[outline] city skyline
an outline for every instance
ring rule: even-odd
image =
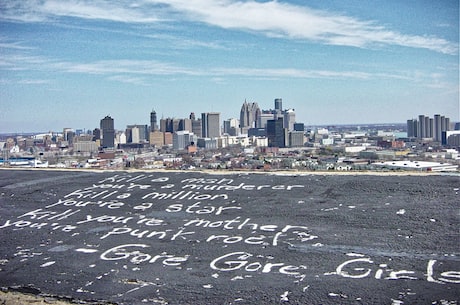
[[[366,6],[357,1],[336,1],[320,2],[291,0],[271,1],[152,0],[135,2],[85,1],[10,1],[0,4],[0,53],[0,132],[57,131],[65,127],[95,129],[106,114],[115,119],[115,129],[120,130],[131,124],[149,124],[150,110],[155,109],[158,117],[188,117],[190,113],[221,112],[221,121],[238,117],[243,101],[255,102],[263,109],[272,109],[274,99],[283,98],[284,108],[295,108],[297,121],[310,125],[385,123],[402,123],[421,114],[432,115],[439,113],[451,118],[452,122],[459,121],[459,1],[373,1]]]

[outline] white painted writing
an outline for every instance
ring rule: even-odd
[[[145,244],[124,244],[109,249],[101,254],[100,257],[103,260],[109,261],[126,260],[134,264],[147,263],[152,264],[157,262],[162,264],[166,266],[179,266],[188,259],[189,255],[181,256],[177,256],[164,253],[158,255],[154,255],[141,252],[142,251],[131,249],[134,248],[149,248],[149,246]]]
[[[253,255],[247,252],[232,252],[219,257],[215,259],[210,263],[210,267],[214,270],[223,271],[228,271],[243,270],[249,272],[254,272],[269,273],[273,271],[276,271],[282,274],[291,275],[298,275],[301,273],[298,271],[300,267],[291,265],[287,265],[281,262],[277,263],[264,262],[254,261],[249,260]]]

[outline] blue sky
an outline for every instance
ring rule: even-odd
[[[257,102],[262,109],[271,109],[275,98],[283,98],[283,107],[295,109],[297,121],[309,125],[332,124],[403,122],[420,114],[432,116],[438,113],[459,121],[459,1],[405,0],[340,0],[320,1],[298,0],[259,1],[239,0],[78,0],[8,0],[0,2],[0,132],[60,131],[65,127],[77,129],[92,129],[98,127],[101,118],[111,114],[117,129],[124,129],[127,124],[149,124],[149,113],[154,108],[159,117],[185,118],[192,112],[199,113],[213,111],[221,112],[221,119],[237,118],[243,101]]]

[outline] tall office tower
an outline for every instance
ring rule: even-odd
[[[292,131],[290,132],[289,133],[289,147],[300,147],[304,146],[305,141],[304,138],[304,132],[302,131]]]
[[[425,116],[425,137],[427,138],[431,138],[432,136],[432,135],[433,127],[432,129],[433,120],[431,119],[427,116]]]
[[[230,119],[226,120],[223,123],[223,132],[231,136],[235,136],[238,135],[237,128],[238,130],[239,124],[239,120],[235,118]]]
[[[210,112],[206,113],[202,113],[202,121],[201,119],[202,125],[202,133],[201,137],[206,138],[216,138],[220,137],[221,134],[220,129],[220,113],[216,112]]]
[[[224,120],[223,123],[223,133],[225,134],[229,134],[229,133],[231,129],[230,125],[230,123],[231,125],[230,120]]]
[[[426,128],[426,123],[425,116],[423,115],[419,115],[418,125],[417,132],[418,138],[425,138],[427,137]]]
[[[162,118],[161,120],[160,118],[160,131],[162,132],[166,132],[167,127],[166,124],[167,124],[166,120]]]
[[[172,133],[179,130],[180,121],[179,119],[167,118],[165,119],[161,119],[160,122],[160,131],[164,132],[168,132]]]
[[[149,130],[147,125],[128,125],[126,130],[127,138],[127,142],[130,143],[138,143],[147,142],[149,138]],[[129,132],[130,133],[135,136],[129,137]],[[132,132],[134,129],[134,133]]]
[[[193,112],[191,112],[189,116],[189,118],[191,121],[191,131],[193,132],[195,136],[200,137],[201,137],[202,133],[202,128],[201,119],[196,119],[195,113]]]
[[[408,137],[416,137],[420,139],[425,138],[433,138],[433,140],[438,142],[442,142],[442,135],[444,131],[449,131],[450,127],[450,119],[445,117],[438,114],[434,114],[434,119],[424,115],[419,115],[418,120],[414,119],[407,120],[407,127]]]
[[[277,120],[279,118],[283,118],[282,100],[281,98],[277,98],[276,100],[275,98],[275,109],[273,111],[273,115],[275,120]]]
[[[450,131],[450,118],[442,116],[441,118],[442,124],[442,131]]]
[[[407,135],[409,138],[414,137],[418,137],[417,131],[418,121],[415,119],[410,119],[408,120],[407,121]]]
[[[178,129],[180,131],[188,131],[192,132],[192,120],[190,119],[184,118],[186,119],[180,119]]]
[[[208,136],[208,131],[207,133],[208,125],[208,118],[207,113],[202,113],[201,115],[201,119],[202,125],[201,123],[202,129],[202,133],[201,131],[202,137],[203,138],[207,138]]]
[[[283,115],[284,119],[284,128],[286,128],[290,131],[294,130],[294,124],[296,119],[295,117],[295,113],[294,109],[288,109],[290,110],[286,110]]]
[[[125,132],[126,136],[126,142],[129,143],[139,143],[141,142],[140,137],[140,130],[137,126],[133,125],[132,126],[128,126]]]
[[[92,132],[94,142],[96,140],[100,140],[101,138],[101,130],[99,128],[95,128]]]
[[[269,110],[263,110],[258,120],[258,122],[257,124],[258,128],[266,128],[268,120],[272,120],[276,118],[275,117],[273,111]]]
[[[102,138],[102,142],[101,144],[103,148],[114,148],[115,136],[114,123],[114,119],[109,116],[104,117],[106,118],[101,119],[100,124],[101,134]]]
[[[155,110],[152,110],[151,114],[150,112],[150,132],[154,132],[158,130],[157,120],[157,116]]]
[[[278,98],[274,100],[275,111],[276,110],[282,111],[283,110],[282,105],[282,99],[280,98]]]
[[[193,144],[196,144],[197,140],[197,137],[192,133],[186,130],[182,130],[184,131],[178,131],[173,134],[173,149],[178,150],[182,150]]]
[[[198,137],[202,137],[202,124],[201,119],[197,119],[199,120],[192,120],[192,132]]]
[[[164,133],[160,131],[156,131],[154,132],[150,132],[149,137],[149,142],[151,146],[161,147],[164,146]]]
[[[260,127],[257,124],[259,120],[260,114],[261,116],[261,111],[257,103],[253,102],[254,103],[249,103],[248,104],[246,100],[245,101],[242,106],[240,112],[240,127],[243,128],[253,128]]]
[[[68,142],[69,145],[71,145],[73,144],[73,140],[76,134],[73,130],[74,129],[68,128],[64,128],[63,131],[63,136],[64,140]]]
[[[434,115],[433,134],[433,139],[440,142],[441,141],[442,129],[442,122],[441,115],[437,114]]]
[[[172,119],[172,131],[170,132],[175,132],[180,130],[180,119]]]
[[[279,118],[275,120],[268,120],[267,123],[267,133],[268,143],[269,147],[278,147],[283,148],[287,146],[286,141],[288,140],[287,133],[287,129],[283,128],[283,118]]]
[[[427,134],[429,138],[433,138],[434,136],[434,119],[432,118],[428,118],[427,123]]]

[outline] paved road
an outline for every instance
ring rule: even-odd
[[[279,176],[264,174],[238,174],[212,175],[200,173],[37,171],[0,170],[0,287],[27,287],[48,295],[119,304],[415,304],[458,304],[460,299],[459,178],[450,176],[332,176],[317,175]]]

